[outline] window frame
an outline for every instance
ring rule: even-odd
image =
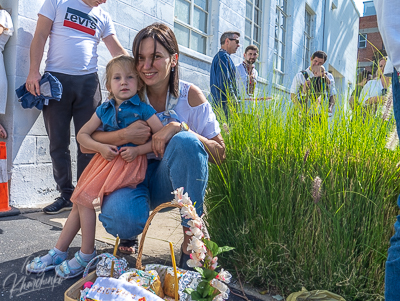
[[[177,18],[175,12],[176,6],[177,1],[175,1],[174,12],[174,29],[175,27],[175,23],[189,30],[189,41],[187,46],[180,44],[177,38],[178,45],[185,47],[202,54],[207,55],[209,50],[208,43],[209,34],[208,33],[210,30],[210,4],[211,6],[210,0],[206,0],[207,6],[208,11],[206,11],[202,8],[199,5],[195,4],[195,0],[180,0],[190,4],[189,13],[189,24],[188,24],[181,20]],[[199,9],[206,14],[206,33],[197,28],[193,26],[193,20],[195,7]],[[192,39],[192,33],[197,34],[205,38],[205,44],[204,42],[205,48],[203,53],[191,47]]]
[[[275,28],[278,27],[278,35],[275,31],[274,42],[274,63],[275,63],[273,67],[275,75],[274,78],[274,83],[278,85],[283,85],[284,78],[285,72],[286,55],[287,39],[287,21],[289,17],[288,12],[288,0],[278,0],[276,5],[275,14],[276,12],[275,19]],[[278,58],[284,63],[281,65],[281,69],[278,69],[277,66]],[[284,26],[286,27],[282,28],[283,24],[284,23],[280,24],[280,22],[282,15],[285,19]],[[283,10],[280,6],[281,2],[285,4]],[[283,30],[282,41],[280,39],[281,34],[281,30]],[[276,46],[278,43],[278,46],[283,45],[283,46],[277,48]],[[280,49],[283,53],[278,53]],[[282,50],[283,47],[283,52]]]
[[[311,45],[313,37],[313,18],[314,14],[306,7],[305,12],[305,24],[303,34],[304,34],[303,49],[303,68],[304,70],[308,68],[310,63],[311,53],[311,49],[312,45]],[[307,32],[307,16],[309,16],[309,22],[308,26],[309,32]]]
[[[362,49],[367,47],[367,43],[368,39],[367,38],[367,34],[365,33],[366,34],[359,33],[358,42],[358,48],[361,48]],[[359,46],[362,44],[360,43],[365,43],[365,45],[363,46]],[[363,38],[363,40],[360,39]]]

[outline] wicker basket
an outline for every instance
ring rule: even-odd
[[[142,258],[144,242],[148,229],[154,217],[160,210],[171,207],[180,208],[181,206],[177,204],[173,204],[169,202],[160,205],[153,210],[146,223],[140,240],[138,253],[136,261],[136,269],[144,270],[144,267],[142,265]],[[75,283],[68,289],[64,292],[64,301],[77,301],[80,296],[80,291],[82,288],[84,283],[88,281],[95,282],[96,278],[97,278],[96,271],[93,271],[84,278],[79,280]]]

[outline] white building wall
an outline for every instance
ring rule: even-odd
[[[327,0],[325,29],[324,50],[330,55],[328,70],[332,66],[339,97],[338,102],[343,103],[347,100],[354,87],[356,78],[358,41],[359,23],[359,13],[353,1],[343,0],[335,0],[336,8],[332,10],[332,0]],[[329,30],[333,28],[336,30]]]
[[[9,93],[6,115],[0,117],[0,122],[6,125],[9,136],[7,140],[10,183],[11,204],[18,207],[28,207],[39,206],[52,201],[58,194],[52,174],[52,166],[49,154],[49,144],[40,111],[36,109],[24,110],[17,101],[14,90],[25,82],[29,69],[29,49],[36,25],[37,14],[44,0],[0,0],[0,4],[11,12],[16,30],[14,35],[7,44],[4,54],[9,83]],[[358,13],[352,1],[340,0],[308,0],[288,1],[287,37],[286,59],[284,86],[275,86],[281,93],[286,94],[294,76],[298,71],[303,69],[303,55],[304,21],[306,5],[313,14],[313,38],[311,52],[322,49],[328,53],[327,70],[329,65],[344,77],[342,90],[346,89],[348,81],[353,81],[356,68],[358,25]],[[212,58],[220,47],[219,39],[223,32],[229,30],[238,30],[244,37],[245,27],[246,0],[210,0],[208,42],[206,55],[184,47],[180,47],[180,77],[199,86],[208,96],[209,92],[209,74]],[[175,0],[110,0],[101,6],[109,12],[115,23],[118,38],[122,44],[130,53],[133,40],[138,31],[144,27],[155,22],[162,22],[174,27]],[[273,86],[275,14],[277,0],[263,0],[262,37],[260,53],[261,77],[260,81],[267,94],[271,93]],[[105,66],[111,57],[103,42],[99,47],[99,77],[103,83]],[[236,64],[242,62],[244,50],[242,46],[232,58]],[[76,153],[76,142],[72,136],[71,143],[71,155]],[[332,1],[338,7],[331,11]],[[41,71],[45,67],[43,59]]]

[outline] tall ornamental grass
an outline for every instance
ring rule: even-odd
[[[385,121],[361,111],[351,114],[339,108],[332,117],[310,118],[296,108],[282,106],[283,100],[277,99],[266,106],[245,112],[231,105],[229,121],[219,110],[221,125],[226,122],[222,135],[226,144],[226,160],[221,166],[211,165],[206,205],[211,236],[220,245],[228,245],[237,248],[224,257],[223,267],[233,271],[237,268],[243,280],[264,288],[277,290],[284,295],[300,290],[304,285],[308,290],[325,289],[341,295],[347,300],[384,300],[384,273],[387,251],[397,212],[396,199],[400,191],[400,169],[396,164],[400,161],[399,150],[391,151],[385,148],[388,134],[393,128],[393,120]]]

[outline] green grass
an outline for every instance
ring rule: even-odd
[[[384,300],[384,267],[394,222],[398,211],[396,199],[400,191],[400,170],[396,165],[400,159],[399,150],[390,151],[385,148],[386,138],[394,120],[384,122],[372,116],[361,117],[360,111],[352,115],[339,108],[329,122],[326,115],[320,121],[299,117],[299,110],[278,105],[284,100],[278,99],[267,107],[246,114],[237,112],[231,108],[229,122],[220,114],[221,123],[228,122],[229,134],[222,130],[226,146],[227,160],[220,166],[210,165],[210,176],[206,200],[207,218],[212,239],[218,244],[237,248],[221,259],[222,265],[232,271],[237,267],[242,279],[264,289],[273,288],[286,296],[305,287],[309,290],[326,289],[342,296],[347,300]],[[314,187],[319,179],[321,183],[320,188]]]

